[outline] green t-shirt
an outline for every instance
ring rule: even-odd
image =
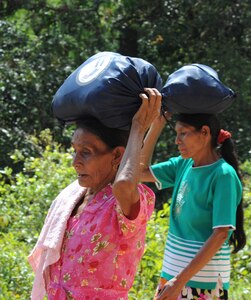
[[[230,227],[229,236],[235,228],[236,216],[236,210],[242,196],[242,188],[241,183],[233,167],[221,159],[214,163],[209,165],[198,167],[193,167],[193,160],[180,157],[176,157],[152,166],[151,171],[156,179],[156,183],[159,189],[173,187],[172,202],[170,212],[170,225],[165,250],[162,272],[162,276],[168,280],[174,277],[190,262],[212,233],[214,228],[221,227]],[[190,280],[186,285],[197,288],[214,289],[218,281],[220,276],[223,283],[224,290],[229,288],[230,267],[230,249],[227,241],[207,265]]]

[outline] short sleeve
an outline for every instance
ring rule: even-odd
[[[119,224],[122,234],[129,238],[134,235],[139,231],[142,230],[146,230],[146,227],[147,223],[151,216],[154,208],[155,202],[155,194],[150,188],[143,184],[139,184],[138,189],[140,197],[140,210],[138,215],[136,219],[132,220],[130,220],[124,216],[124,215],[120,207],[118,202],[117,201],[116,210]]]
[[[234,170],[231,172],[225,172],[219,175],[215,184],[214,192],[213,209],[213,228],[222,227],[229,227],[235,230],[236,224],[236,211],[242,197],[242,187],[241,183]]]
[[[175,157],[163,162],[159,163],[151,166],[150,169],[151,172],[156,181],[156,185],[159,190],[171,187],[175,186],[174,185],[177,173],[177,169],[180,161],[180,157]]]

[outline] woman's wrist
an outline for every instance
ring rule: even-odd
[[[142,140],[144,138],[146,131],[147,133],[148,127],[145,126],[139,122],[135,121],[133,121],[132,124],[131,129],[131,133],[133,133],[137,134],[138,138],[141,138],[142,136]]]
[[[182,272],[179,274],[174,278],[173,279],[173,285],[175,282],[175,284],[179,289],[180,287],[180,290],[184,287],[189,280],[189,278],[183,278],[187,276],[183,276]]]

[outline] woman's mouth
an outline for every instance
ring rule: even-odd
[[[85,174],[78,174],[77,176],[78,178],[82,178],[88,176]]]
[[[178,149],[180,153],[181,151],[181,153],[185,151],[185,149],[179,148]]]
[[[187,153],[186,149],[180,149],[182,148],[178,149],[180,153],[181,156],[187,155]]]

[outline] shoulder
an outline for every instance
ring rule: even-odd
[[[86,188],[80,186],[78,182],[78,180],[75,181],[71,183],[60,192],[53,201],[50,209],[57,208],[57,207],[65,204],[67,205],[74,201],[83,194]]]
[[[176,156],[178,157],[172,157],[167,160],[156,164],[151,166],[152,169],[160,167],[171,167],[171,166],[175,168],[184,168],[192,166],[193,162],[193,160],[191,159],[184,159],[180,156]]]
[[[214,174],[215,180],[221,183],[229,183],[229,188],[233,187],[234,186],[230,184],[233,183],[234,185],[235,186],[239,186],[240,190],[242,186],[242,184],[234,168],[223,159],[220,159],[216,165],[215,164]]]
[[[140,195],[144,195],[148,196],[156,198],[155,197],[155,195],[152,189],[146,185],[142,183],[141,183],[139,184],[138,185],[138,190],[140,194]]]
[[[238,177],[236,172],[234,168],[223,159],[220,159],[215,165],[215,171],[218,176],[229,176]]]
[[[71,183],[62,190],[59,194],[57,198],[63,196],[70,195],[68,196],[81,192],[85,190],[85,188],[80,186],[77,179],[76,181],[75,179],[75,181]]]
[[[149,187],[144,184],[138,184],[138,189],[140,197],[140,208],[141,206],[140,213],[144,215],[146,216],[144,217],[150,218],[151,215],[154,209],[155,201],[155,197],[156,199],[154,192]]]
[[[138,233],[142,234],[142,238],[146,231],[147,222],[150,218],[154,209],[155,201],[155,195],[153,191],[149,187],[144,184],[138,184],[137,188],[139,192],[140,206],[139,213],[135,219],[128,219],[123,213],[119,203],[114,196],[114,198],[116,205],[114,210],[117,216],[119,226],[122,233],[124,237],[128,238],[132,238],[133,236],[137,236]]]

